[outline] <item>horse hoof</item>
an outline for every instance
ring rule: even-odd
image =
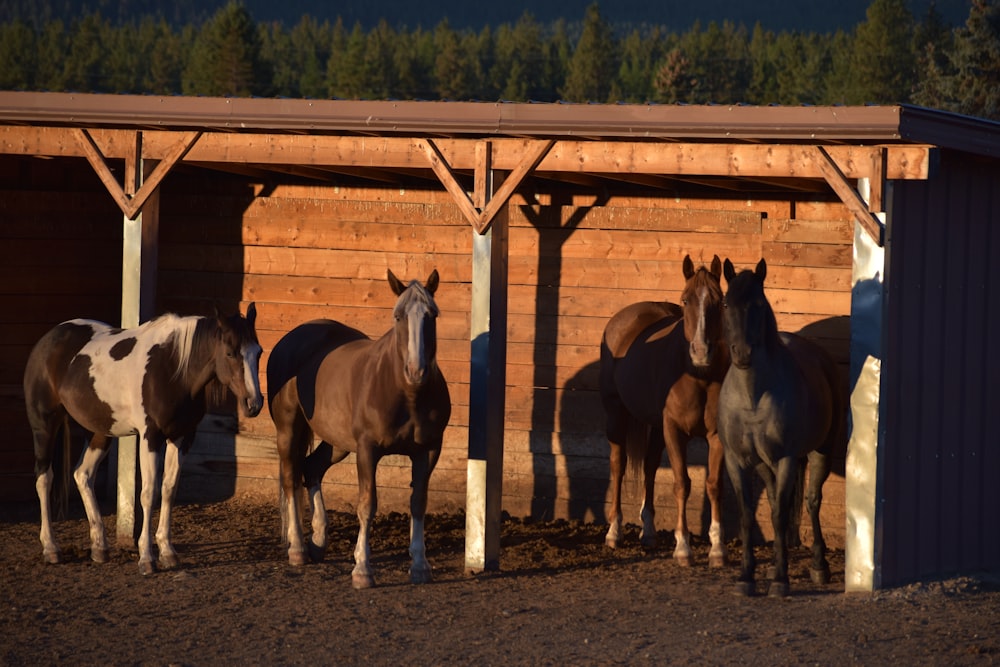
[[[693,561],[691,555],[675,555],[674,560],[679,566],[687,568],[692,566]]]
[[[642,548],[648,550],[655,549],[657,541],[655,536],[650,536],[648,537],[644,537],[640,539],[640,544]]]
[[[830,583],[830,572],[828,567],[824,568],[818,569],[810,569],[810,578],[813,583],[819,585],[824,585]]]
[[[315,563],[322,563],[325,558],[325,548],[309,542],[308,551],[309,560]]]
[[[714,554],[710,554],[708,562],[710,568],[722,568],[726,566],[726,559],[725,555]]]
[[[605,543],[606,547],[613,550],[617,549],[618,545],[618,540],[615,538],[606,538]]]
[[[61,561],[60,553],[57,551],[52,551],[48,552],[43,552],[43,560],[48,564],[59,564]]]
[[[430,570],[411,570],[410,575],[412,584],[426,584],[432,582],[432,575]]]
[[[788,582],[772,581],[769,587],[768,596],[774,598],[783,598],[788,596],[789,592],[789,586]]]
[[[108,558],[108,551],[109,550],[95,547],[91,549],[91,560],[96,563],[102,564],[107,562]]]
[[[755,595],[755,582],[751,581],[738,581],[736,585],[735,592],[742,597],[751,597]]]
[[[293,552],[288,552],[288,559],[289,565],[297,567],[306,565],[308,559],[304,551],[297,551]]]
[[[156,572],[156,568],[152,561],[139,561],[139,567],[140,573],[144,576],[152,575]]]
[[[373,575],[369,574],[353,573],[352,576],[352,584],[354,589],[359,590],[371,588],[375,586],[375,581]]]
[[[165,570],[173,569],[179,567],[179,560],[176,554],[168,554],[166,555],[161,555],[158,562],[158,567]]]

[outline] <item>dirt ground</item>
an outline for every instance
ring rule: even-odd
[[[350,579],[356,517],[331,511],[331,545],[325,563],[290,568],[278,541],[278,508],[253,498],[237,498],[222,503],[180,506],[175,512],[174,537],[182,562],[179,569],[141,577],[135,551],[112,549],[110,563],[90,563],[88,530],[79,507],[56,525],[66,563],[46,566],[41,559],[36,505],[0,505],[0,664],[7,665],[415,665],[818,664],[887,664],[975,665],[1000,663],[1000,587],[996,579],[965,577],[868,594],[843,594],[844,553],[832,553],[833,582],[825,586],[812,585],[807,574],[808,551],[797,549],[792,558],[792,595],[784,599],[734,595],[738,545],[730,543],[730,566],[720,571],[707,568],[707,542],[694,538],[696,566],[684,569],[671,562],[672,534],[662,531],[657,549],[643,550],[637,544],[637,526],[628,526],[628,544],[613,552],[603,546],[604,527],[559,521],[534,524],[510,518],[503,523],[501,572],[471,576],[464,572],[464,517],[430,515],[426,536],[435,582],[417,587],[408,583],[408,517],[397,514],[378,517],[372,547],[378,587],[363,591],[352,590]],[[761,546],[760,577],[770,554]]]

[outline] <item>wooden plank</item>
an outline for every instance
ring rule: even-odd
[[[772,178],[780,177],[823,178],[822,168],[813,146],[770,144],[717,144],[635,141],[585,141],[558,140],[537,167],[538,172],[665,174],[694,176],[715,175]],[[185,161],[248,164],[289,164],[301,166],[345,166],[383,169],[428,168],[425,140],[403,137],[312,136],[308,135],[206,132],[185,157]],[[70,140],[71,128],[0,126],[0,152],[18,155],[85,156],[85,147]],[[886,147],[886,177],[890,179],[927,179],[930,169],[929,145],[891,145]],[[876,146],[830,146],[825,148],[849,179],[868,177],[872,168],[871,153],[882,149]],[[452,170],[474,170],[475,139],[434,139],[435,148]],[[515,170],[532,139],[494,139],[494,169],[505,171]],[[108,158],[125,158],[128,149],[127,130],[92,130],[94,148]],[[146,131],[144,141],[147,158],[163,158],[176,143],[176,132]]]
[[[761,232],[762,239],[766,242],[845,244],[853,244],[853,219],[845,221],[786,219],[769,219],[763,221]]]

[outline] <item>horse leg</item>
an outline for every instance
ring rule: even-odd
[[[608,548],[615,549],[619,545],[623,518],[621,504],[621,490],[627,462],[626,440],[627,434],[627,417],[623,407],[616,413],[609,412],[608,417],[607,437],[609,442],[610,452],[609,458],[611,482],[611,506],[609,516],[611,522],[604,542]]]
[[[303,543],[299,491],[302,486],[305,453],[313,437],[312,432],[298,406],[297,397],[287,395],[284,388],[275,398],[271,405],[272,416],[276,429],[276,445],[279,461],[279,480],[280,486],[279,507],[281,522],[283,545],[287,543],[287,554],[289,565],[300,566],[307,564],[307,555]],[[294,387],[294,383],[289,383],[289,387]]]
[[[359,443],[357,453],[357,466],[359,486],[359,500],[357,512],[359,521],[359,532],[354,554],[356,564],[352,572],[352,583],[355,589],[371,588],[376,584],[370,565],[370,551],[369,536],[372,520],[377,510],[376,469],[378,460],[375,450],[375,445],[371,443]]]
[[[651,549],[656,546],[655,504],[655,478],[660,465],[665,447],[663,433],[658,429],[650,429],[648,434],[646,451],[643,463],[644,475],[644,496],[640,514],[642,526],[640,537],[640,543],[644,548]]]
[[[323,562],[328,542],[327,531],[328,521],[322,493],[322,481],[327,470],[334,464],[344,459],[350,453],[345,450],[336,450],[328,443],[322,440],[313,452],[306,457],[303,467],[305,485],[308,490],[308,494],[310,506],[312,534],[308,546],[308,556],[314,562]]]
[[[35,487],[39,500],[41,519],[40,538],[43,548],[43,558],[47,563],[56,564],[61,560],[59,547],[53,532],[51,516],[51,494],[54,478],[52,459],[54,453],[59,420],[56,416],[43,420],[32,419],[33,416],[29,400],[29,419],[33,424],[34,453],[35,457]],[[68,442],[63,445],[68,447]]]
[[[812,560],[810,570],[811,581],[817,584],[827,584],[830,580],[830,568],[825,556],[826,552],[826,545],[822,533],[820,518],[820,510],[822,499],[822,487],[830,473],[832,465],[829,455],[815,451],[808,455],[809,467],[809,483],[806,500],[813,531]]]
[[[157,545],[159,549],[159,558],[158,565],[163,569],[173,569],[179,565],[179,559],[172,544],[170,529],[172,518],[172,510],[177,488],[177,484],[184,454],[188,449],[193,436],[186,437],[177,442],[171,441],[166,446],[164,465],[164,472],[161,487],[161,501],[156,538]]]
[[[769,597],[786,597],[789,591],[788,570],[788,526],[792,509],[800,464],[797,458],[788,456],[779,460],[777,464],[777,472],[775,482],[777,501],[771,508],[771,516],[774,535],[774,574],[768,592]]]
[[[691,483],[687,468],[686,455],[687,443],[681,441],[682,435],[677,424],[665,424],[667,450],[674,479],[673,489],[677,514],[674,536],[676,545],[673,554],[674,560],[681,566],[690,567],[692,563],[691,549],[689,543],[689,531],[686,513],[686,508],[690,493]]]
[[[706,491],[711,507],[711,521],[709,529],[710,544],[709,567],[723,567],[726,563],[726,552],[724,547],[721,521],[722,507],[721,497],[722,491],[722,470],[724,462],[724,449],[720,438],[717,432],[713,432],[707,435],[708,447],[708,464],[706,473]]]
[[[140,438],[139,447],[139,458],[141,481],[140,503],[143,511],[142,524],[138,542],[139,556],[139,567],[141,574],[148,575],[155,572],[155,563],[153,558],[152,539],[152,513],[155,491],[157,487],[160,452],[165,444],[165,439],[161,436],[148,431]]]
[[[724,457],[729,477],[734,488],[740,511],[740,538],[742,545],[742,553],[741,570],[737,583],[737,593],[746,596],[752,596],[755,592],[755,576],[756,562],[751,539],[751,534],[754,520],[753,511],[752,483],[747,470],[741,466],[739,455],[726,448]]]
[[[431,567],[426,558],[426,551],[424,537],[424,525],[426,512],[429,481],[430,475],[436,465],[440,452],[440,445],[432,449],[411,456],[412,472],[412,487],[410,507],[411,516],[410,537],[410,546],[409,551],[412,561],[410,572],[411,582],[415,584],[429,583],[433,577]]]
[[[107,454],[108,438],[103,435],[95,434],[88,445],[82,452],[80,461],[73,474],[74,479],[78,488],[87,514],[91,541],[91,558],[94,562],[103,563],[107,561],[108,553],[105,531],[99,506],[94,489],[97,467]]]

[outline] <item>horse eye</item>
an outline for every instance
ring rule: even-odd
[[[683,298],[682,297],[681,302],[683,306],[687,306],[688,304],[688,300],[687,298]]]

